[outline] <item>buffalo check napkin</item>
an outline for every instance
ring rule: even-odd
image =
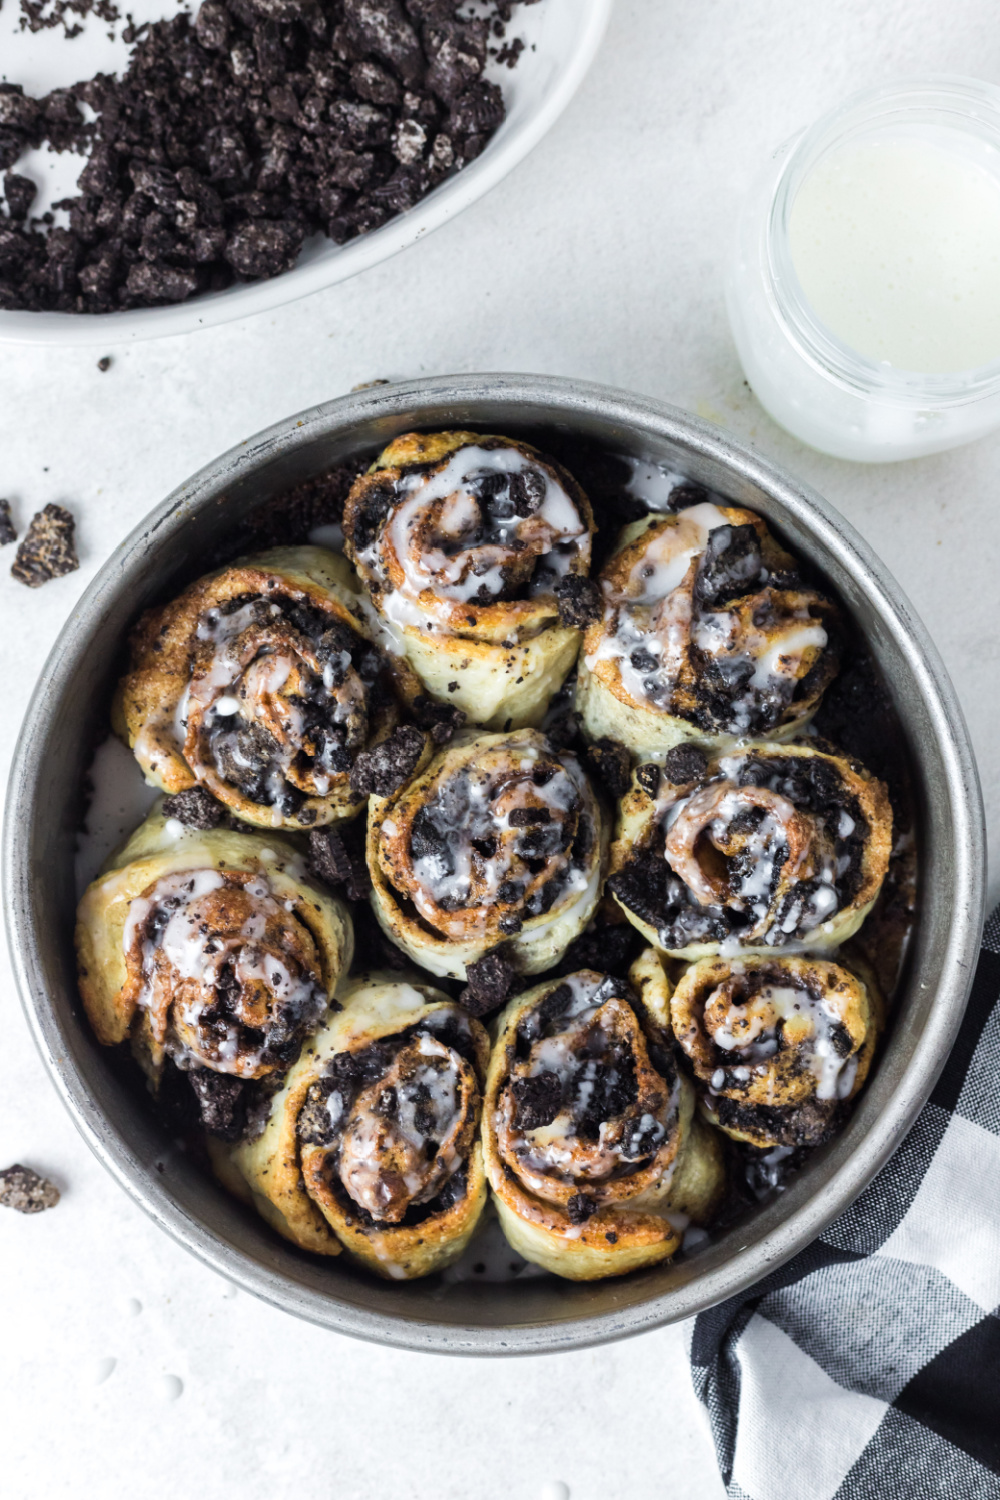
[[[790,1263],[743,1294],[697,1317],[692,1331],[691,1360],[695,1388],[708,1413],[721,1471],[732,1500],[1000,1500],[1000,909],[988,920],[968,1012],[941,1079],[900,1149],[848,1211]]]

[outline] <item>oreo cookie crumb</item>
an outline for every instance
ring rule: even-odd
[[[257,508],[247,519],[248,547],[263,548],[284,545],[306,544],[312,531],[321,526],[339,525],[342,519],[346,498],[354,481],[367,468],[367,461],[359,459],[347,461],[298,485]]]
[[[311,830],[308,839],[308,868],[311,874],[332,889],[342,889],[348,900],[357,901],[365,899],[371,888],[370,877],[363,858],[359,858],[348,848],[343,835],[332,827]]]
[[[7,172],[4,177],[3,186],[10,220],[22,221],[26,218],[37,191],[36,186],[32,179],[14,172]]]
[[[350,773],[350,785],[352,793],[359,798],[373,794],[386,798],[404,784],[413,773],[419,761],[425,745],[425,734],[415,726],[405,725],[396,729],[390,737],[372,748],[359,754]]]
[[[23,1214],[34,1214],[56,1206],[60,1199],[60,1192],[51,1181],[31,1169],[18,1163],[0,1172],[0,1204]]]
[[[708,767],[708,757],[703,749],[694,744],[682,744],[674,747],[666,754],[663,765],[663,771],[668,780],[675,785],[685,785],[697,781],[703,777]]]
[[[17,537],[16,529],[13,524],[10,502],[5,499],[0,499],[0,546],[6,545],[15,541]]]
[[[518,1131],[527,1131],[544,1127],[552,1123],[558,1114],[562,1104],[562,1082],[556,1073],[548,1071],[528,1077],[521,1077],[513,1080],[510,1087],[514,1105],[514,1125]]]
[[[479,1018],[491,1014],[504,1004],[515,988],[518,971],[499,947],[466,967],[467,984],[459,996],[460,1003],[475,1017]]]
[[[205,1069],[193,1069],[186,1075],[199,1107],[201,1124],[207,1133],[225,1141],[234,1142],[242,1138],[244,1127],[244,1099],[245,1085],[242,1079]]]
[[[630,782],[631,764],[630,753],[625,745],[609,737],[602,737],[588,746],[585,755],[588,766],[598,776],[612,801],[617,802],[626,795]]]
[[[56,504],[50,504],[33,517],[26,535],[20,544],[11,571],[12,576],[29,587],[36,588],[50,580],[67,574],[77,569],[79,564],[74,545],[74,518],[69,510]]]
[[[574,574],[570,574],[557,581],[554,591],[557,599],[561,625],[567,628],[583,629],[603,616],[603,601],[600,587],[595,580]]]
[[[196,786],[164,798],[162,810],[165,817],[175,819],[188,827],[203,830],[215,828],[227,817],[227,811],[204,787]]]
[[[427,730],[435,744],[442,745],[450,741],[456,731],[464,725],[467,717],[465,711],[451,705],[438,703],[428,695],[422,694],[416,697],[412,706],[413,714],[417,724],[423,729]]]
[[[635,773],[635,778],[638,785],[647,796],[655,799],[659,787],[661,772],[660,766],[653,762],[647,762],[640,766]]]
[[[578,1225],[587,1221],[596,1210],[597,1205],[583,1193],[579,1193],[572,1196],[567,1200],[566,1207],[567,1214],[572,1225]]]

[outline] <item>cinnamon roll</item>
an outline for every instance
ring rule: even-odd
[[[693,1087],[676,1069],[670,1043],[667,978],[655,954],[644,954],[630,974],[635,985],[588,970],[544,982],[514,999],[503,1012],[491,1057],[484,1102],[484,1150],[487,1174],[505,1235],[516,1252],[560,1276],[584,1281],[619,1274],[668,1259],[677,1251],[686,1224],[710,1217],[724,1186],[718,1138],[695,1118]]]
[[[521,973],[538,973],[560,959],[571,941],[584,929],[598,902],[606,848],[606,835],[598,802],[575,756],[554,750],[538,730],[524,729],[506,734],[478,734],[464,730],[408,784],[386,799],[373,798],[369,810],[368,858],[376,917],[388,936],[415,961],[434,974],[466,979],[467,967],[501,944]]]
[[[671,514],[650,515],[626,527],[600,578],[604,613],[587,628],[579,669],[576,704],[590,738],[614,737],[639,755],[657,756],[683,740],[696,739],[720,748],[751,734],[790,739],[806,725],[838,667],[837,611],[830,601],[801,581],[795,560],[779,546],[760,517],[742,508],[703,502]]]
[[[259,1137],[231,1147],[212,1145],[217,1169],[228,1186],[250,1192],[259,1211],[285,1236],[306,1249],[335,1254],[338,1240],[364,1267],[390,1279],[410,1279],[438,1271],[462,1254],[485,1204],[486,1188],[478,1130],[489,1045],[484,1028],[444,995],[426,985],[379,974],[357,978],[337,992],[342,1008],[330,1013],[322,1029],[307,1044],[272,1103]]]
[[[296,1058],[305,1038],[318,1028],[340,976],[349,967],[353,948],[351,921],[343,905],[308,880],[300,855],[280,838],[218,829],[197,831],[165,817],[159,804],[105,870],[86,890],[79,904],[76,929],[79,987],[86,1013],[99,1042],[110,1046],[130,1038],[138,1059],[156,1084],[168,1056],[183,1071],[205,1070],[251,1081],[284,1070]]]
[[[242,820],[263,827],[307,828],[352,816],[365,804],[349,787],[354,760],[395,723],[394,681],[406,692],[411,680],[402,665],[391,663],[366,635],[355,577],[343,557],[316,547],[294,547],[260,553],[197,581],[172,603],[143,615],[131,639],[131,668],[120,683],[113,714],[115,729],[133,750],[148,782],[173,793],[200,783]]]
[[[651,763],[638,767],[622,805],[607,885],[631,921],[661,951],[689,959],[742,950],[795,946],[828,952],[855,934],[875,901],[887,870],[892,844],[892,815],[886,788],[856,761],[806,744],[776,745],[758,740],[710,760],[701,748],[688,744],[668,751],[663,768]]]
[[[816,1146],[832,1136],[843,1122],[849,1101],[861,1090],[869,1071],[882,1024],[882,1001],[869,971],[863,979],[842,965],[807,955],[747,955],[738,959],[706,958],[686,969],[669,1003],[674,1033],[694,1072],[702,1108],[708,1119],[732,1138],[762,1148]]]
[[[539,725],[548,703],[574,665],[581,631],[561,625],[556,590],[561,580],[587,574],[594,524],[588,498],[568,472],[523,441],[459,431],[424,435],[409,433],[395,439],[351,489],[343,516],[347,550],[367,586],[384,631],[434,699],[464,711],[470,722],[495,730]]]

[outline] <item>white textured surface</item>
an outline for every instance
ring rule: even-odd
[[[121,351],[107,374],[97,372],[94,352],[6,351],[0,363],[0,492],[11,496],[20,526],[47,500],[70,502],[80,519],[81,572],[32,594],[0,574],[0,666],[6,693],[0,747],[6,765],[27,695],[53,638],[87,580],[144,511],[211,456],[284,414],[374,377],[495,368],[546,371],[614,382],[674,401],[724,424],[818,486],[873,543],[921,611],[952,673],[973,731],[988,799],[994,871],[1000,868],[1000,706],[996,604],[1000,574],[1000,436],[951,454],[883,469],[859,468],[812,454],[774,428],[745,390],[725,326],[719,273],[741,187],[771,146],[855,88],[909,73],[949,70],[1000,80],[1000,29],[990,0],[883,0],[804,6],[796,0],[620,0],[603,57],[554,133],[499,190],[432,238],[362,278],[250,323]],[[0,989],[6,1054],[0,1105],[0,1166],[19,1159],[50,1172],[67,1192],[56,1211],[30,1219],[0,1209],[3,1491],[22,1500],[128,1495],[253,1500],[291,1495],[503,1500],[607,1497],[715,1500],[723,1494],[687,1372],[681,1331],[668,1329],[613,1348],[517,1363],[452,1362],[362,1346],[299,1324],[228,1289],[146,1223],[79,1142],[34,1056],[8,976]]]

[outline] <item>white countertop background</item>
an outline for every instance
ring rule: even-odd
[[[0,494],[11,497],[19,530],[49,500],[70,504],[78,519],[81,571],[31,593],[0,572],[0,763],[6,767],[29,693],[57,632],[97,569],[148,509],[210,458],[279,418],[372,378],[494,369],[559,373],[622,385],[678,404],[720,423],[817,486],[871,542],[915,603],[952,672],[978,754],[989,815],[993,902],[1000,896],[1000,698],[997,606],[1000,596],[1000,435],[948,455],[883,467],[854,466],[812,453],[772,425],[745,387],[725,324],[720,275],[741,190],[771,148],[857,88],[907,75],[949,70],[1000,82],[1000,18],[991,0],[824,0],[619,0],[603,53],[574,103],[546,141],[498,190],[428,240],[360,278],[248,323],[116,350],[108,373],[97,371],[97,351],[0,349]],[[89,1154],[57,1100],[27,1035],[4,955],[0,989],[6,1055],[0,1097],[0,1167],[19,1159],[51,1175],[65,1193],[56,1211],[29,1218],[0,1209],[0,1486],[10,1499],[223,1499],[566,1500],[630,1499],[715,1500],[723,1494],[702,1414],[691,1392],[682,1328],[587,1352],[510,1362],[445,1359],[365,1346],[294,1321],[220,1281],[154,1228]]]

